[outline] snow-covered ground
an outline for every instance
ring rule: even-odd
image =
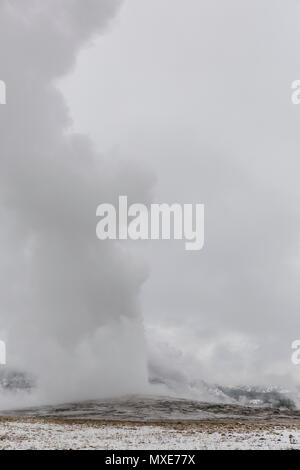
[[[77,423],[57,422],[49,420],[3,419],[0,422],[0,450],[13,449],[19,450],[26,449],[105,449],[109,450],[142,449],[162,450],[167,449],[181,450],[216,449],[300,449],[300,428],[295,426],[271,425],[220,424],[216,423],[188,424],[164,423],[160,425],[120,423],[105,423],[89,422]]]

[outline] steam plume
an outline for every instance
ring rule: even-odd
[[[145,276],[144,268],[139,266],[117,245],[99,243],[95,235],[95,209],[101,201],[113,201],[121,193],[137,196],[140,200],[147,199],[150,179],[134,167],[125,172],[113,170],[115,165],[95,153],[87,136],[67,134],[70,119],[62,94],[55,88],[55,80],[69,71],[74,64],[78,50],[96,34],[104,31],[118,10],[118,0],[15,0],[0,0],[0,36],[1,78],[7,83],[7,105],[0,108],[0,208],[1,218],[0,241],[0,293],[1,331],[7,343],[9,365],[29,371],[37,377],[42,400],[54,400],[89,398],[141,389],[146,386],[146,377],[142,326],[138,302],[139,289]]]

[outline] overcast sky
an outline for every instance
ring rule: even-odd
[[[1,337],[7,341],[11,365],[37,373],[45,399],[93,398],[103,395],[147,390],[147,361],[152,374],[167,382],[190,382],[202,379],[212,383],[296,386],[300,380],[300,368],[291,364],[291,342],[300,338],[300,226],[299,197],[300,107],[291,104],[291,82],[300,78],[299,31],[300,6],[298,0],[123,0],[11,0],[0,0],[0,78],[8,82],[8,105],[0,107],[0,187],[2,227],[0,233],[0,307],[2,314]],[[95,236],[97,204],[116,201],[122,193],[135,202],[205,203],[205,249],[196,253],[184,251],[184,241],[101,243]]]
[[[74,121],[74,129],[90,134],[98,149],[116,159],[135,159],[154,176],[153,200],[160,202],[203,202],[206,206],[206,242],[203,252],[185,253],[181,242],[147,242],[134,248],[149,265],[149,275],[142,292],[142,307],[153,360],[174,362],[174,357],[185,355],[184,368],[192,357],[197,359],[194,373],[212,381],[232,382],[285,383],[300,379],[300,369],[290,364],[290,343],[300,335],[299,296],[299,195],[300,108],[291,104],[290,93],[291,82],[299,77],[299,3],[295,0],[284,1],[196,0],[126,0],[108,33],[79,55],[76,68],[62,84]]]

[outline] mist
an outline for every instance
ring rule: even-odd
[[[299,242],[300,228],[299,207],[299,105],[292,104],[292,83],[299,78],[299,4],[294,0],[286,1],[192,0],[187,3],[180,0],[131,0],[124,3],[116,28],[92,49],[81,52],[75,70],[64,79],[61,86],[74,118],[74,129],[89,132],[100,149],[111,149],[125,159],[134,155],[142,165],[150,164],[157,178],[154,191],[155,203],[205,203],[205,246],[200,253],[183,253],[179,242],[151,242],[135,247],[149,264],[150,275],[142,290],[143,314],[148,331],[148,359],[151,371],[166,381],[174,374],[190,382],[196,377],[210,382],[231,385],[247,384],[268,387],[274,385],[289,389],[299,389],[300,368],[291,363],[292,342],[299,337]]]
[[[254,385],[292,390],[299,405],[299,368],[291,362],[292,344],[300,335],[299,308],[299,131],[300,107],[291,102],[291,84],[299,78],[298,44],[300,37],[298,22],[300,7],[296,1],[254,0],[247,5],[239,0],[191,0],[188,5],[181,0],[101,0],[35,0],[0,0],[0,79],[6,83],[6,106],[0,106],[0,256],[0,339],[6,341],[8,365],[12,370],[25,371],[36,380],[36,389],[26,398],[33,403],[95,398],[130,393],[164,393],[203,399],[216,399],[206,384],[227,386]],[[129,203],[205,204],[205,245],[200,252],[188,253],[182,247],[182,241],[155,241],[124,243],[96,239],[96,209],[100,203],[117,204],[119,195],[127,195]],[[1,397],[3,407],[25,398]]]
[[[75,63],[80,48],[88,46],[97,34],[108,34],[120,7],[120,2],[113,0],[43,0],[0,0],[0,50],[1,76],[7,85],[7,105],[0,107],[0,201],[1,224],[0,237],[0,284],[1,338],[7,343],[7,367],[30,374],[36,382],[35,392],[26,401],[42,402],[95,398],[145,390],[147,386],[147,375],[143,329],[139,300],[140,288],[147,276],[147,268],[117,243],[99,243],[95,235],[97,205],[103,201],[115,202],[121,190],[130,197],[148,203],[153,178],[135,163],[127,161],[126,168],[95,151],[88,137],[70,132],[71,118],[62,94],[57,88],[56,80],[71,70]],[[12,405],[12,398],[1,397],[1,406]],[[13,399],[19,403],[25,398],[15,395]]]

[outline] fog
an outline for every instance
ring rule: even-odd
[[[275,386],[296,390],[299,384],[300,369],[291,363],[291,345],[300,335],[299,304],[300,245],[299,190],[300,107],[291,103],[291,83],[299,78],[298,44],[300,37],[298,22],[300,7],[296,0],[281,1],[199,0],[129,0],[122,2],[111,0],[28,0],[0,1],[0,78],[7,84],[7,104],[0,107],[0,209],[1,213],[0,246],[0,338],[7,342],[8,367],[33,373],[38,385],[33,401],[57,401],[134,393],[166,393],[189,394],[194,382],[193,397],[208,398],[200,383]],[[96,238],[96,207],[102,203],[117,204],[118,196],[127,194],[129,201],[148,205],[152,203],[205,204],[205,246],[200,252],[185,252],[182,241],[102,242]],[[170,388],[148,386],[148,377]]]
[[[0,131],[1,153],[0,165],[1,231],[0,301],[1,321],[1,337],[7,344],[7,368],[30,373],[36,381],[35,401],[60,401],[120,394],[144,390],[147,386],[147,376],[143,327],[139,301],[140,287],[147,275],[146,267],[115,243],[100,244],[95,235],[97,204],[103,200],[116,201],[121,188],[130,197],[148,203],[152,177],[135,163],[128,163],[124,172],[121,164],[112,161],[95,151],[87,136],[69,133],[71,118],[63,98],[54,81],[72,68],[79,50],[97,34],[106,34],[118,10],[119,2],[112,0],[67,0],[63,2],[59,0],[20,0],[10,1],[0,0],[0,22],[1,74],[7,85],[7,104],[0,108]]]
[[[142,303],[147,333],[150,368],[167,379],[175,370],[178,377],[187,374],[191,382],[196,376],[213,383],[278,385],[288,389],[299,386],[300,369],[291,363],[291,343],[300,335],[299,304],[299,189],[300,107],[291,103],[291,83],[299,78],[299,4],[293,0],[285,2],[268,0],[251,2],[210,0],[173,1],[165,0],[142,1],[134,0],[124,2],[114,30],[102,40],[96,41],[95,47],[81,52],[76,69],[60,83],[74,118],[73,128],[89,133],[98,147],[126,159],[135,156],[141,165],[150,166],[156,177],[153,195],[156,202],[205,203],[205,246],[200,253],[183,253],[180,242],[151,242],[135,244],[134,248],[148,264],[150,275],[142,290]]]

